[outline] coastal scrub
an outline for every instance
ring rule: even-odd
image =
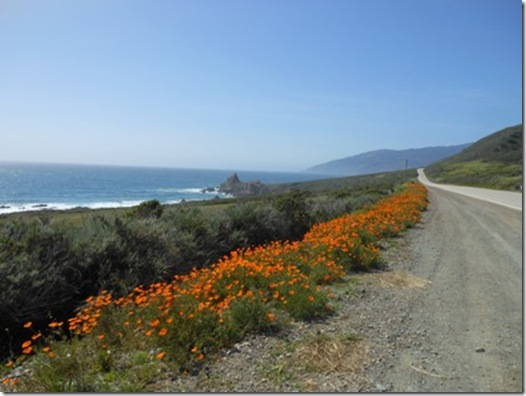
[[[25,391],[129,391],[147,389],[147,384],[169,372],[177,371],[184,375],[199,369],[205,359],[254,332],[276,332],[290,320],[309,320],[322,317],[331,312],[329,285],[342,280],[345,274],[357,270],[367,270],[381,264],[378,240],[396,235],[417,222],[427,203],[425,187],[410,183],[400,191],[363,209],[311,227],[301,241],[281,241],[232,251],[209,268],[195,269],[184,275],[177,275],[169,282],[159,282],[137,287],[125,297],[116,298],[108,291],[90,297],[76,315],[63,322],[49,322],[50,335],[45,337],[37,331],[22,344],[23,354],[7,363],[1,389]],[[16,370],[26,360],[30,375],[16,376]],[[30,331],[33,323],[27,322],[24,327]]]

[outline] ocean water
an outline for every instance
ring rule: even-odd
[[[131,207],[147,200],[156,199],[163,203],[170,204],[193,200],[202,200],[227,197],[216,190],[234,171],[230,170],[218,170],[163,168],[48,164],[0,163],[0,214],[47,209],[60,210],[82,207],[95,209],[100,208]],[[265,184],[314,180],[321,176],[303,173],[262,172],[252,171],[236,171],[241,181],[259,179]],[[213,187],[216,191],[203,193],[202,189]]]

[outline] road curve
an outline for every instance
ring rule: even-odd
[[[505,191],[463,186],[432,183],[426,176],[422,167],[417,170],[418,174],[418,181],[428,187],[432,187],[479,199],[497,204],[503,206],[522,211],[523,206],[522,193],[518,192]]]
[[[392,384],[391,390],[400,392],[523,392],[523,358],[522,328],[523,311],[522,290],[522,214],[514,204],[495,205],[440,186],[428,184],[430,206],[424,217],[423,226],[410,242],[409,272],[430,282],[429,286],[409,301],[404,331],[414,333],[425,330],[427,335],[421,346],[410,345],[400,351],[388,362],[390,369],[383,372],[384,380]],[[424,181],[425,175],[419,172]]]

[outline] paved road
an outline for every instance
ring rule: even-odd
[[[410,242],[410,273],[432,282],[429,286],[407,303],[408,318],[403,330],[412,333],[425,331],[425,339],[421,346],[409,345],[399,350],[386,364],[385,379],[395,392],[522,392],[523,360],[522,326],[523,314],[522,285],[522,213],[513,201],[496,204],[467,196],[466,192],[454,193],[451,189],[428,184],[424,174],[420,172],[422,182],[428,185],[430,204],[422,228]]]
[[[457,193],[463,195],[483,200],[522,211],[523,203],[521,192],[514,192],[471,187],[441,184],[437,184],[429,181],[424,172],[423,167],[418,170],[418,180],[423,184],[427,186]]]

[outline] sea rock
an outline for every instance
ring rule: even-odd
[[[258,195],[269,191],[268,187],[259,180],[251,180],[247,182],[241,182],[237,174],[238,173],[233,173],[227,180],[221,184],[219,188],[219,192],[232,195],[236,197],[241,197],[245,196]]]

